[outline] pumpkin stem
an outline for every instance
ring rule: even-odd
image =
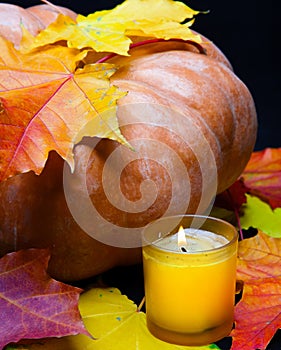
[[[204,47],[198,43],[191,40],[175,39],[171,39],[167,40],[163,39],[159,39],[155,38],[157,39],[151,39],[133,43],[130,45],[129,49],[131,49],[149,44],[153,43],[166,42],[173,41],[180,42],[192,45],[197,48],[200,54],[205,54],[206,56],[206,51]],[[96,63],[103,63],[112,58],[118,55],[119,54],[113,53],[111,53],[96,61]],[[41,0],[44,1],[48,1],[46,0]]]

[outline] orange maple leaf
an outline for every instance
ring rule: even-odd
[[[37,175],[41,172],[47,159],[49,151],[54,150],[74,168],[72,150],[74,145],[81,140],[83,136],[89,136],[106,137],[126,143],[120,132],[116,115],[116,100],[125,94],[110,84],[109,78],[116,70],[115,66],[110,64],[89,64],[81,68],[77,67],[88,52],[61,46],[50,46],[27,54],[23,54],[15,50],[12,44],[0,38],[0,49],[1,53],[0,66],[0,181],[16,174],[33,170]],[[87,128],[88,123],[92,126]]]
[[[244,240],[239,243],[238,263],[238,278],[244,280],[244,285],[242,298],[235,308],[235,328],[231,334],[233,337],[232,350],[252,350],[257,349],[264,350],[277,330],[281,327],[281,239],[273,238],[259,231],[257,236]]]

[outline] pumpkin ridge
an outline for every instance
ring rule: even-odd
[[[146,99],[139,103],[152,103],[156,105],[162,105],[163,107],[167,107],[179,113],[189,122],[194,123],[208,141],[208,143],[212,145],[213,151],[216,156],[217,166],[219,170],[222,166],[223,162],[223,154],[221,151],[221,144],[219,141],[217,136],[202,114],[202,111],[195,109],[187,104],[186,104],[180,108],[178,107],[182,100],[171,95],[167,97],[165,94],[161,93],[161,90],[156,88],[148,83],[144,83],[136,80],[132,81],[123,79],[121,80],[114,80],[114,84],[118,85],[119,88],[124,89],[124,85],[129,85],[129,89],[125,88],[125,90],[131,90],[128,94],[120,100],[119,104],[123,105],[130,104],[130,96],[135,95],[132,98],[135,102],[136,97],[135,94],[139,94],[140,93],[146,96],[151,96],[152,92],[154,94],[153,99],[153,103]],[[219,177],[223,177],[223,173],[219,173]],[[154,124],[161,127],[162,126],[157,123]],[[153,121],[149,124],[153,125]],[[145,87],[145,95],[144,92],[144,85]],[[158,101],[160,97],[162,100]]]
[[[174,90],[172,95],[166,96],[165,97],[165,93],[167,94],[169,90],[168,88],[163,90],[163,84],[160,89],[156,87],[159,82],[153,85],[153,79],[148,82],[143,79],[135,76],[134,74],[132,77],[133,80],[126,79],[118,79],[118,72],[115,80],[113,75],[114,82],[120,85],[120,81],[122,81],[122,85],[126,81],[129,86],[136,85],[136,82],[139,82],[139,87],[143,86],[150,87],[157,95],[169,100],[173,97],[173,101],[177,101],[177,102],[181,99],[186,99],[185,107],[187,105],[194,110],[198,111],[200,118],[213,134],[212,128],[211,121],[210,117],[206,119],[203,115],[202,110],[203,106],[198,105],[198,103],[191,105],[188,102],[192,101],[193,91],[191,94],[191,98],[189,99],[178,91]],[[225,95],[223,90],[220,85],[217,85],[217,88]],[[232,120],[233,122],[233,113],[231,113]],[[177,99],[175,99],[175,94],[177,94]],[[142,72],[142,70],[138,70],[138,72]],[[173,71],[170,75],[174,75]],[[127,87],[126,90],[130,90]],[[227,99],[228,103],[229,101],[228,97]],[[196,72],[194,74],[198,75]],[[225,146],[226,148],[230,146]],[[164,93],[161,93],[162,90]],[[158,70],[157,72],[156,74],[158,74]],[[231,107],[230,102],[229,105]],[[221,144],[220,147],[221,149]]]
[[[136,80],[132,81],[123,79],[121,80],[114,80],[114,83],[119,87],[125,84],[126,86],[126,82],[131,88],[133,84],[136,88],[136,86],[143,90],[144,86],[145,84],[145,86],[149,92],[153,91],[153,93],[164,100],[170,102],[166,105],[167,104],[161,104],[166,107],[166,106],[172,109],[177,111],[184,116],[187,116],[179,110],[178,105],[180,98],[169,96],[168,98],[162,93],[152,85],[148,83],[139,80]],[[215,134],[210,126],[206,121],[201,112],[200,109],[189,106],[186,103],[185,108],[188,108],[189,113],[190,112],[196,112],[197,120],[201,122],[205,125],[207,131],[214,135],[215,142],[216,142],[219,149],[221,149],[221,146],[218,141]],[[129,89],[124,89],[127,90]]]

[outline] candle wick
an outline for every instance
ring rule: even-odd
[[[181,252],[187,253],[187,249],[183,246],[180,247]]]

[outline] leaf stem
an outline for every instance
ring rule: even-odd
[[[141,302],[137,308],[137,312],[140,312],[145,302],[145,296],[144,296],[141,301]]]
[[[40,0],[47,5],[48,5],[54,9],[59,13],[63,14],[63,13],[58,6],[55,5],[50,2],[51,1],[45,0]]]
[[[239,213],[236,207],[234,210],[234,212],[236,217],[237,223],[239,230],[240,239],[242,240],[244,239],[243,232],[241,225],[241,223]]]
[[[239,211],[236,206],[234,202],[233,198],[230,191],[228,190],[230,189],[227,189],[227,193],[230,199],[231,204],[232,202],[234,213],[236,218],[239,231],[240,239],[242,240],[244,239],[243,232],[241,225],[240,217],[239,215]]]
[[[163,39],[159,39],[155,38],[157,39],[151,39],[138,42],[130,44],[129,49],[131,49],[149,44],[163,42],[168,42],[173,41],[180,42],[192,45],[197,48],[200,54],[206,54],[206,50],[198,43],[191,40],[175,39],[171,39],[167,40]],[[117,53],[111,53],[96,61],[96,63],[103,63],[112,58],[118,55]]]

